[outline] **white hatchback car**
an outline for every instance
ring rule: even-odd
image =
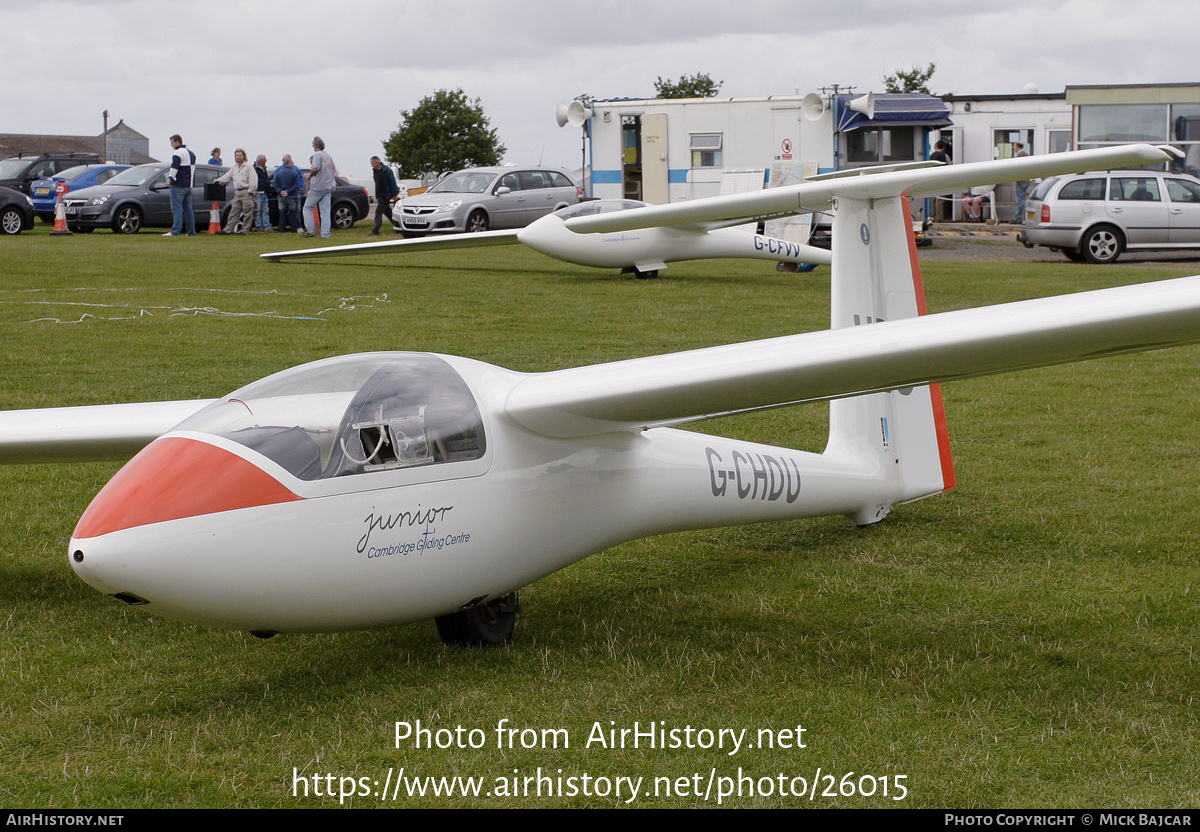
[[[1073,262],[1112,263],[1127,249],[1200,249],[1200,180],[1190,175],[1138,170],[1077,174],[1046,179],[1037,186],[1028,199],[1020,238],[1027,247],[1044,246],[1060,251]]]

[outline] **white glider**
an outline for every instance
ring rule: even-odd
[[[670,262],[719,258],[752,258],[799,264],[829,264],[831,255],[827,250],[732,228],[731,224],[743,224],[756,218],[743,217],[733,221],[707,222],[671,227],[643,227],[633,231],[582,235],[569,231],[566,224],[574,218],[643,210],[645,203],[626,200],[595,200],[577,204],[541,218],[522,229],[493,231],[267,253],[260,256],[271,261],[338,256],[431,251],[521,244],[550,257],[575,264],[600,268],[616,268],[635,273],[638,277],[652,278]]]
[[[905,195],[1061,172],[1164,161],[1165,151],[1143,145],[924,171],[907,171],[797,186],[786,203],[763,205],[758,194],[570,220],[602,224],[638,216],[666,223],[823,204],[834,208],[831,330],[544,373],[524,374],[459,357],[418,353],[374,353],[327,359],[269,376],[216,401],[0,413],[0,460],[107,458],[157,435],[96,497],[75,528],[67,555],[78,576],[100,591],[168,617],[255,632],[344,630],[436,618],[443,639],[457,643],[496,643],[511,637],[518,588],[618,542],[670,531],[834,514],[864,525],[880,521],[894,505],[947,490],[955,481],[937,382],[1200,341],[1200,276],[926,316]],[[831,399],[829,443],[820,455],[709,436],[671,426],[740,411]]]

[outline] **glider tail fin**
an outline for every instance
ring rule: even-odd
[[[933,384],[835,400],[831,403],[829,441],[825,453],[869,474],[880,486],[864,493],[864,503],[851,519],[861,526],[881,521],[893,505],[952,489],[956,483],[939,385]],[[862,199],[836,198],[832,234],[833,242],[831,328],[867,325],[925,314],[925,301],[911,224],[910,205],[905,197]]]

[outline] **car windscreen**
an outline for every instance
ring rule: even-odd
[[[1055,183],[1061,178],[1059,177],[1050,177],[1041,181],[1034,190],[1030,198],[1034,200],[1044,200],[1046,196]]]
[[[136,186],[144,185],[166,169],[159,165],[145,165],[130,168],[111,178],[106,184],[111,185]]]
[[[19,178],[30,165],[32,160],[16,158],[0,161],[0,179],[12,179]]]
[[[64,181],[70,181],[75,179],[89,171],[93,167],[89,165],[81,165],[66,169],[56,174],[54,178],[60,179]]]
[[[491,173],[464,171],[449,175],[428,190],[429,193],[462,193],[481,194],[486,192],[495,175]]]

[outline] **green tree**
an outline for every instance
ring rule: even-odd
[[[698,73],[690,76],[682,74],[677,82],[659,77],[654,84],[657,98],[698,98],[713,97],[717,95],[724,81],[715,81],[706,73]]]
[[[933,94],[927,84],[936,70],[936,62],[930,62],[923,70],[914,65],[907,68],[897,68],[894,74],[884,76],[883,81],[886,93],[918,93]]]
[[[440,90],[425,98],[410,111],[401,111],[401,123],[384,144],[387,160],[398,165],[400,176],[407,178],[418,178],[426,173],[435,173],[469,167],[499,164],[506,148],[499,143],[496,130],[491,128],[478,99],[469,100],[461,88],[453,91]]]

